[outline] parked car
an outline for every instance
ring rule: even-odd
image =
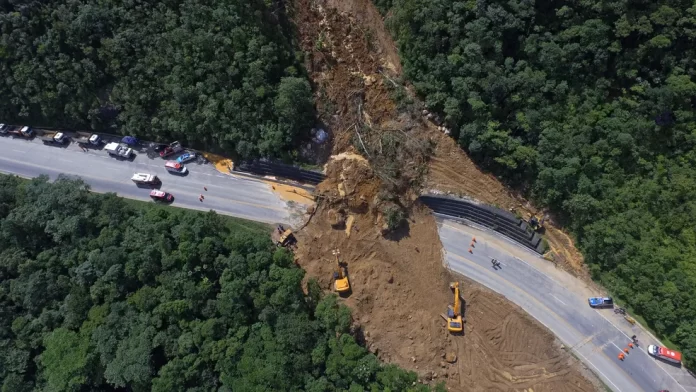
[[[150,196],[153,200],[157,201],[166,202],[172,202],[174,198],[172,194],[163,191],[157,190],[153,190],[150,192]]]
[[[163,158],[174,154],[178,152],[183,151],[183,148],[179,142],[173,142],[159,151],[159,155]]]
[[[588,300],[589,306],[593,308],[598,308],[613,307],[613,299],[609,297],[589,297]]]
[[[177,158],[177,162],[182,163],[182,164],[188,162],[197,158],[197,154],[195,152],[187,151],[181,155]]]
[[[166,170],[172,173],[183,174],[187,173],[187,168],[182,164],[176,161],[166,161],[165,166]]]

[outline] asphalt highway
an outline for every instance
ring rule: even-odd
[[[583,283],[527,249],[484,229],[465,225],[440,217],[438,223],[440,236],[445,250],[445,263],[447,268],[468,277],[505,296],[543,324],[563,342],[567,350],[571,351],[599,376],[608,387],[617,392],[654,392],[665,389],[674,392],[696,392],[696,381],[685,370],[652,358],[644,351],[648,344],[659,344],[656,340],[621,318],[610,309],[597,310],[589,307],[587,300],[588,296],[600,296]],[[618,359],[618,354],[629,344],[631,334],[637,334],[641,346],[631,350],[623,362]],[[503,265],[498,269],[493,269],[491,261],[493,257]],[[469,253],[471,241],[474,236],[477,241]]]
[[[190,172],[186,175],[177,175],[167,172],[164,167],[165,160],[159,157],[151,158],[144,153],[140,153],[132,160],[122,160],[109,156],[106,151],[99,149],[88,149],[84,152],[74,142],[65,147],[45,145],[37,138],[32,141],[3,135],[0,139],[0,172],[27,177],[35,177],[44,174],[55,180],[60,174],[80,177],[96,192],[114,192],[126,198],[150,201],[149,194],[150,188],[136,186],[130,179],[135,172],[155,173],[162,181],[160,189],[174,195],[173,206],[207,211],[211,209],[223,214],[268,223],[288,223],[289,216],[287,205],[263,181],[223,174],[217,171],[212,164],[199,164],[194,161],[185,165]],[[201,203],[198,198],[201,193],[206,197]]]

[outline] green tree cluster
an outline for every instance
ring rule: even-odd
[[[292,45],[291,34],[280,3],[260,0],[225,0],[217,2],[202,0],[141,1],[62,0],[51,2],[1,2],[0,8],[0,118],[7,123],[25,123],[120,132],[152,140],[179,140],[187,145],[233,152],[243,157],[266,156],[285,156],[313,124],[313,108],[311,90],[307,79],[301,75],[299,62]]]
[[[339,304],[335,295],[322,296],[316,281],[310,281],[307,295],[301,288],[304,272],[294,264],[292,254],[271,244],[266,227],[235,223],[214,213],[202,213],[151,206],[133,206],[113,194],[95,195],[79,180],[61,178],[51,185],[45,177],[29,181],[0,175],[0,390],[4,392],[51,391],[186,391],[191,392],[298,391],[321,392],[346,391],[429,391],[429,387],[416,383],[417,375],[389,365],[381,365],[376,357],[358,344],[351,334],[351,317],[349,309]]]
[[[696,122],[696,6],[693,1],[604,0],[564,1],[498,0],[374,0],[378,7],[391,13],[388,24],[398,43],[406,74],[431,110],[439,112],[457,140],[479,163],[556,211],[573,231],[594,276],[644,318],[661,335],[681,347],[690,366],[696,365]]]

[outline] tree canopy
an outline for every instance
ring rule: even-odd
[[[681,346],[690,367],[696,365],[696,214],[696,117],[696,6],[693,1],[600,0],[574,1],[489,0],[469,1],[422,0],[374,0],[383,11],[392,11],[388,24],[397,41],[406,74],[431,109],[441,113],[452,133],[475,160],[557,212],[572,229],[594,276],[644,318],[660,335]]]
[[[228,0],[213,2],[203,0],[137,1],[62,0],[51,2],[4,1],[0,5],[0,75],[0,117],[5,122],[79,128],[83,127],[132,135],[152,140],[181,141],[188,145],[235,152],[243,157],[260,156],[281,156],[290,152],[302,134],[312,126],[313,108],[310,85],[303,75],[292,44],[290,30],[279,3],[259,0]]]
[[[346,391],[428,391],[429,387],[416,383],[418,375],[382,363],[353,339],[350,312],[334,295],[322,296],[316,281],[310,281],[306,295],[301,288],[304,272],[293,263],[293,255],[272,245],[266,226],[233,222],[212,212],[203,213],[152,206],[135,206],[111,194],[92,194],[80,180],[61,178],[51,185],[45,177],[29,181],[0,175],[0,349],[0,390],[4,392],[51,391],[186,391],[191,392],[298,391],[321,392]]]

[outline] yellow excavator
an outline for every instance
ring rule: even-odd
[[[453,333],[459,333],[463,331],[463,322],[461,314],[461,306],[459,286],[459,282],[451,282],[450,287],[454,293],[454,304],[449,306],[447,310],[447,318],[446,316],[448,330]]]
[[[341,262],[338,256],[340,253],[337,249],[332,252],[334,254],[337,266],[337,270],[334,274],[334,287],[335,291],[339,293],[339,295],[344,294],[350,292],[350,284],[347,272],[347,266],[345,262]]]

